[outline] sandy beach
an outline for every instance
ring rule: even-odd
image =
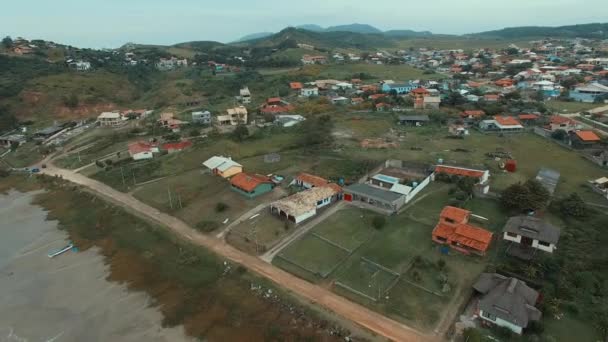
[[[0,341],[189,341],[181,327],[166,329],[161,327],[162,316],[158,310],[150,305],[150,298],[143,292],[128,292],[126,285],[107,281],[108,268],[95,248],[82,252],[69,251],[52,259],[47,256],[50,251],[60,249],[69,243],[67,233],[58,229],[57,221],[47,221],[44,209],[31,204],[34,193],[11,192],[0,196],[0,294]]]

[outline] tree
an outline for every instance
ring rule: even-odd
[[[556,140],[562,141],[566,139],[568,137],[568,133],[564,130],[563,129],[559,129],[552,132],[551,137]]]
[[[372,225],[376,230],[380,230],[383,228],[386,223],[386,219],[382,216],[375,216],[372,220]]]
[[[69,108],[75,108],[78,106],[79,102],[78,96],[74,93],[73,93],[69,96],[64,96],[63,98],[63,104]]]
[[[588,212],[587,206],[580,196],[576,193],[572,193],[567,197],[556,202],[556,206],[559,211],[561,215],[568,217],[575,217],[579,218],[587,216]]]
[[[6,36],[6,37],[2,39],[2,44],[4,48],[9,49],[13,47],[13,41],[11,37],[10,36]]]
[[[530,193],[530,198],[531,206],[535,209],[540,209],[546,205],[550,198],[550,194],[548,190],[538,181],[534,179],[530,179],[524,184],[528,189]]]
[[[226,211],[229,207],[228,205],[222,202],[218,202],[215,207],[215,211],[219,213]]]
[[[453,106],[461,105],[467,102],[466,101],[466,100],[459,92],[451,91],[448,95],[445,101],[446,104]]]
[[[239,124],[232,133],[232,138],[236,141],[241,142],[245,140],[249,135],[249,133],[248,129],[245,125]]]
[[[519,183],[513,184],[503,191],[501,198],[501,202],[504,207],[509,210],[523,211],[526,210],[537,210],[544,207],[549,199],[549,194],[546,189],[542,190],[542,184],[535,180],[530,180],[523,184]]]
[[[300,144],[307,148],[315,148],[321,146],[327,146],[333,144],[333,137],[332,133],[333,129],[333,122],[330,116],[326,115],[322,115],[317,117],[311,118],[303,122],[300,126],[300,128],[303,133]]]

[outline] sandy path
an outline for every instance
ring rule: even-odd
[[[440,337],[433,335],[426,335],[417,331],[412,328],[377,313],[337,295],[328,290],[298,278],[267,263],[260,259],[240,251],[218,239],[201,234],[180,220],[172,216],[162,213],[158,210],[141,202],[129,195],[118,191],[104,184],[68,170],[62,169],[50,165],[47,169],[42,170],[46,175],[59,176],[66,180],[79,184],[116,203],[124,206],[142,216],[155,221],[165,226],[178,235],[187,238],[193,243],[204,247],[227,259],[240,264],[254,272],[295,293],[332,311],[337,314],[358,324],[382,336],[395,341],[440,341]]]

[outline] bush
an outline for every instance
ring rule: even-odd
[[[441,259],[440,258],[437,262],[437,267],[441,270],[445,269],[446,265],[446,264],[445,260]]]
[[[225,211],[230,208],[229,207],[228,205],[222,202],[218,202],[215,207],[216,212],[220,213]]]
[[[220,226],[218,222],[214,221],[205,220],[196,224],[195,228],[200,231],[205,233],[214,231],[215,230]]]
[[[376,230],[380,230],[385,226],[386,222],[386,221],[385,217],[381,216],[375,216],[372,220],[372,225]]]

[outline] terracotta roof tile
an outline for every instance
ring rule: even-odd
[[[576,131],[576,135],[583,141],[590,142],[596,141],[600,141],[601,140],[599,136],[595,133],[592,131]]]
[[[234,186],[248,192],[252,192],[260,185],[266,183],[272,184],[272,180],[269,177],[257,174],[249,174],[244,172],[235,175],[230,179],[230,183]]]
[[[329,182],[329,181],[321,177],[306,173],[300,173],[296,178],[296,180],[301,181],[301,182],[310,184],[316,187],[326,186]]]
[[[470,177],[476,178],[480,178],[484,176],[484,171],[478,170],[467,169],[463,168],[448,166],[438,166],[435,168],[435,172],[440,173]]]

